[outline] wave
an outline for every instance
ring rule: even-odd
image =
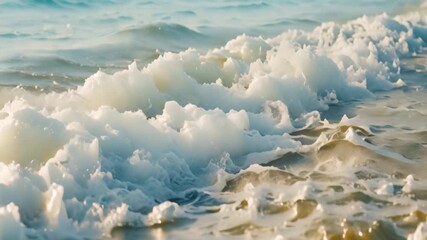
[[[182,37],[194,38],[203,37],[203,34],[179,24],[161,23],[157,23],[155,24],[149,24],[147,25],[130,27],[124,30],[122,30],[116,33],[118,35],[138,35],[148,37],[152,36],[165,38],[174,37],[179,37],[184,38]]]
[[[347,184],[360,179],[383,179],[377,170],[387,166],[387,159],[399,166],[413,165],[410,159],[372,144],[365,139],[372,134],[364,127],[352,127],[351,120],[344,118],[337,126],[321,120],[320,113],[334,104],[373,97],[375,92],[403,87],[405,83],[400,77],[400,60],[421,51],[427,45],[427,24],[425,16],[420,13],[412,13],[407,15],[364,17],[342,24],[331,22],[322,24],[310,32],[292,30],[270,39],[240,35],[222,47],[203,52],[192,49],[176,53],[165,53],[141,69],[134,62],[125,70],[110,74],[99,71],[84,81],[83,85],[65,92],[33,93],[21,88],[1,88],[0,135],[0,225],[9,227],[0,231],[1,236],[54,239],[79,237],[92,238],[108,237],[116,227],[153,227],[184,219],[190,221],[198,217],[207,221],[196,221],[194,231],[213,231],[230,235],[244,233],[248,229],[265,229],[287,227],[294,229],[287,234],[320,238],[319,233],[310,228],[319,229],[324,225],[316,220],[326,212],[323,206],[334,205],[330,215],[343,219],[349,216],[360,216],[364,203],[374,202],[373,219],[384,219],[387,214],[380,208],[392,205],[388,196],[394,192],[394,185],[381,182],[369,182],[376,192],[368,192],[362,184]],[[319,161],[309,164],[310,172],[301,177],[292,172],[281,170],[259,173],[270,168],[267,164],[286,156],[304,155],[319,152]],[[116,35],[148,35],[169,38],[192,35],[196,39],[204,36],[181,25],[156,24],[123,31]],[[174,199],[194,198],[189,192],[195,189],[206,192],[220,203],[229,190],[236,192],[226,204],[199,208],[176,203]],[[363,159],[345,158],[359,166],[357,175],[349,170],[353,166],[328,157],[332,149],[339,149],[340,155],[348,156],[346,149],[362,153]],[[386,220],[359,227],[374,237],[388,232],[399,233]],[[273,214],[277,212],[285,213],[284,220],[297,226],[310,225],[309,234],[306,229],[263,222],[264,213]],[[420,189],[413,177],[397,179],[404,194]],[[256,188],[247,181],[273,183],[278,180],[287,183],[286,187]],[[362,207],[349,210],[345,204],[358,201]],[[335,229],[325,229],[327,236],[339,236]],[[378,157],[378,168],[368,160],[373,156]],[[316,129],[312,134],[295,136],[296,132],[305,132]],[[349,226],[358,226],[356,220],[350,218]],[[318,185],[307,179],[321,179]],[[349,177],[340,179],[345,169]],[[204,217],[198,211],[214,214]],[[319,126],[326,129],[317,135]],[[246,170],[259,174],[243,174]],[[337,178],[343,186],[335,186]],[[196,232],[202,236],[210,233]],[[387,169],[387,174],[395,174]]]
[[[230,5],[222,6],[215,9],[219,10],[258,10],[261,8],[267,8],[271,7],[268,3],[264,2],[260,2],[258,3],[243,3],[235,5]]]
[[[119,2],[116,0],[104,0],[93,2],[82,0],[23,0],[11,1],[7,0],[0,3],[0,6],[10,8],[35,8],[33,7],[40,8],[38,7],[45,8],[51,8],[55,9],[62,8],[89,8],[95,5],[100,4],[115,4]]]
[[[320,25],[320,22],[314,20],[308,19],[282,19],[275,21],[275,22],[262,25],[264,27],[269,27],[288,26],[298,26],[305,25],[312,26],[316,26]]]

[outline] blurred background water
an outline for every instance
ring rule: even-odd
[[[289,29],[311,29],[323,22],[328,21],[342,22],[363,15],[373,15],[385,12],[395,14],[410,10],[418,5],[419,0],[378,0],[374,1],[360,0],[350,2],[343,0],[318,0],[302,1],[292,0],[250,1],[228,0],[197,1],[187,0],[174,1],[110,0],[88,1],[76,0],[2,0],[0,4],[0,86],[20,86],[50,90],[64,90],[80,84],[89,76],[99,69],[110,73],[127,67],[132,61],[136,61],[140,66],[150,62],[166,51],[178,52],[188,48],[207,49],[220,46],[239,34],[274,36]]]

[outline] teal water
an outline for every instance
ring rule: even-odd
[[[311,29],[326,21],[342,22],[364,15],[373,15],[386,12],[392,15],[409,10],[417,6],[418,0],[372,1],[362,0],[352,1],[350,8],[345,0],[333,0],[295,1],[291,0],[257,1],[239,1],[217,0],[207,2],[203,1],[142,1],[138,0],[122,1],[112,0],[90,1],[67,1],[63,0],[41,1],[7,1],[0,2],[0,84],[6,86],[24,86],[63,90],[79,85],[89,76],[100,69],[111,73],[127,67],[133,60],[142,66],[150,62],[166,51],[178,52],[188,48],[209,49],[223,45],[229,40],[240,34],[245,33],[249,35],[271,37],[289,29]]]

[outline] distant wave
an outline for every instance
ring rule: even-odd
[[[287,26],[289,25],[294,26],[296,25],[294,24],[301,25],[310,25],[315,26],[321,24],[318,21],[310,19],[280,19],[274,22],[270,23],[268,23],[261,26],[268,27]]]
[[[0,33],[0,38],[12,38],[27,37],[31,36],[31,34],[22,33],[18,32],[13,32],[15,33]]]
[[[200,33],[185,26],[179,24],[161,23],[153,23],[155,24],[150,24],[139,26],[133,26],[126,29],[120,31],[115,34],[118,35],[129,35],[127,34],[136,35],[143,35],[146,37],[152,36],[165,37],[203,37],[204,35]]]
[[[260,8],[266,8],[271,6],[267,3],[265,2],[262,2],[258,3],[249,3],[251,4],[245,3],[234,5],[228,5],[215,8],[215,9],[222,10],[249,10],[254,9],[252,10],[257,10]]]
[[[63,8],[70,7],[86,8],[94,5],[101,4],[106,4],[117,3],[117,1],[115,0],[106,0],[94,1],[72,0],[19,0],[15,1],[7,0],[2,3],[0,3],[0,7],[20,8],[35,7]]]
[[[194,11],[188,10],[184,11],[179,11],[175,12],[176,14],[183,15],[197,15]]]

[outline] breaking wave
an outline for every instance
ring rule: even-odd
[[[140,227],[145,229],[166,224],[195,224],[195,236],[241,235],[251,230],[257,236],[277,237],[278,232],[286,237],[304,236],[308,238],[340,236],[333,224],[337,219],[324,216],[357,216],[361,211],[374,210],[368,218],[374,221],[368,223],[353,217],[341,223],[349,237],[360,233],[374,238],[413,233],[415,229],[395,226],[383,217],[393,218],[397,222],[413,216],[418,227],[415,234],[423,234],[425,212],[402,208],[399,215],[390,215],[390,206],[400,201],[398,195],[387,199],[400,190],[403,199],[409,193],[427,196],[412,175],[396,178],[396,183],[384,182],[387,177],[397,173],[386,167],[391,163],[412,169],[413,161],[402,155],[367,142],[364,138],[374,134],[371,130],[346,117],[334,124],[321,119],[321,113],[338,104],[374,97],[375,92],[404,87],[406,82],[401,79],[401,61],[420,52],[427,42],[427,20],[425,14],[415,13],[393,17],[385,14],[373,17],[364,17],[342,24],[332,22],[324,23],[309,32],[292,30],[270,39],[240,35],[221,47],[202,52],[192,48],[178,53],[165,53],[140,69],[135,62],[125,70],[110,74],[99,71],[87,79],[82,85],[64,92],[36,92],[18,88],[1,88],[0,136],[0,236],[7,238],[94,238],[111,237],[125,227]],[[176,30],[199,37],[198,33],[181,26],[161,25],[141,29],[163,35]],[[311,153],[317,155],[303,171],[286,170],[286,164],[307,160]],[[378,159],[374,165],[358,161],[350,156]],[[346,179],[341,173],[356,165],[361,167]],[[278,224],[272,219],[282,212],[285,220]],[[364,186],[358,180],[381,179]],[[346,204],[356,202],[350,211]],[[285,169],[269,165],[273,163]]]

